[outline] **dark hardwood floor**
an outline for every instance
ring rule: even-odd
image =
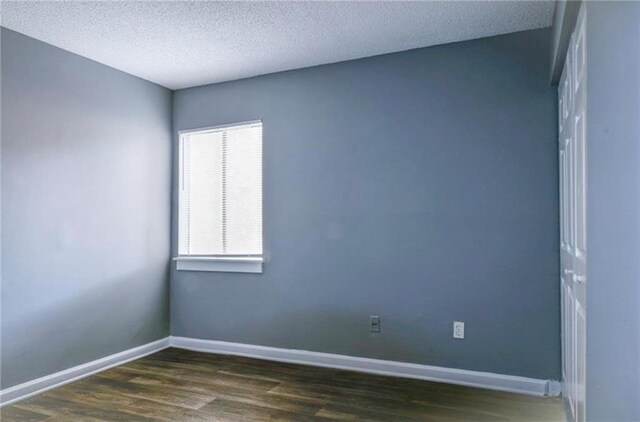
[[[536,397],[423,381],[380,376],[347,371],[288,364],[246,358],[200,353],[175,349],[168,349],[0,409],[1,421],[144,421],[154,420],[171,421],[252,421],[279,420],[284,421],[333,420],[410,421],[564,421],[561,399]]]

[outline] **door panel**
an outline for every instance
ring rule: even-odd
[[[575,388],[575,397],[576,421],[585,421],[586,399],[586,316],[584,310],[579,301],[575,300],[575,307],[574,321],[575,325],[575,365],[576,369]]]
[[[567,225],[565,220],[566,210],[566,189],[565,182],[566,178],[565,173],[565,160],[566,160],[564,148],[564,141],[559,151],[559,161],[560,165],[559,174],[559,207],[561,215],[560,218],[560,243],[561,251],[566,250],[568,246],[566,233]]]
[[[573,277],[573,284],[574,294],[586,314],[586,285],[587,279],[586,268],[587,250],[586,227],[586,190],[587,180],[586,169],[587,164],[586,135],[586,113],[587,101],[586,80],[587,76],[586,65],[586,10],[583,6],[579,13],[574,41],[571,45],[573,53],[573,69],[574,89],[572,109],[573,116],[572,120],[575,155],[574,160],[574,181],[573,193],[575,206],[574,215],[574,223],[575,243],[572,258],[574,272]]]
[[[576,373],[575,356],[576,352],[575,323],[575,300],[572,289],[569,287],[567,290],[567,311],[565,316],[567,319],[567,354],[568,358],[566,371],[567,375],[565,382],[567,386],[567,397],[569,408],[571,412],[571,416],[575,419],[576,409],[576,391],[575,387],[576,383]]]
[[[585,178],[586,180],[585,167],[586,163],[585,158],[585,123],[584,108],[575,117],[574,143],[575,149],[575,202],[576,206],[575,213],[575,232],[576,236],[575,247],[575,254],[580,259],[586,259],[586,204],[585,200],[586,194]]]
[[[566,162],[567,180],[568,200],[567,219],[568,231],[567,235],[568,237],[567,242],[569,251],[573,252],[575,245],[575,175],[575,143],[572,137],[574,132],[571,132],[567,139],[565,148]],[[572,118],[571,113],[567,122]]]
[[[586,58],[586,18],[584,5],[579,13],[576,29],[571,39],[564,70],[558,90],[560,112],[559,135],[560,248],[561,262],[562,322],[562,357],[563,395],[567,405],[569,419],[573,421],[581,422],[586,420],[586,285],[587,280],[586,267],[587,251],[586,222],[588,217],[586,213],[587,160],[586,137],[587,75]]]

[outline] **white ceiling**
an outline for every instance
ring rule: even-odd
[[[517,1],[327,2],[292,2],[134,1],[3,1],[1,5],[1,24],[6,27],[172,89],[182,88],[398,51],[549,26],[553,15],[553,1]]]

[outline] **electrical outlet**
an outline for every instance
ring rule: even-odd
[[[453,326],[453,337],[459,339],[464,339],[464,322],[454,321]]]
[[[375,333],[381,332],[380,331],[380,317],[377,315],[370,315],[370,332]]]

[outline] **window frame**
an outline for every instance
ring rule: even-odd
[[[233,255],[198,255],[194,254],[186,255],[179,253],[180,226],[180,214],[183,176],[182,171],[183,145],[182,136],[187,134],[225,129],[260,124],[263,130],[261,139],[262,147],[264,146],[264,127],[262,119],[244,121],[218,125],[186,129],[177,131],[178,146],[177,163],[177,178],[176,185],[178,198],[176,215],[177,219],[176,253],[172,260],[176,262],[176,270],[181,271],[237,272],[248,273],[263,273],[265,236],[264,223],[264,177],[260,186],[262,193],[261,216],[262,222],[262,255],[253,254]],[[264,149],[262,149],[261,160],[261,171],[264,176]]]

